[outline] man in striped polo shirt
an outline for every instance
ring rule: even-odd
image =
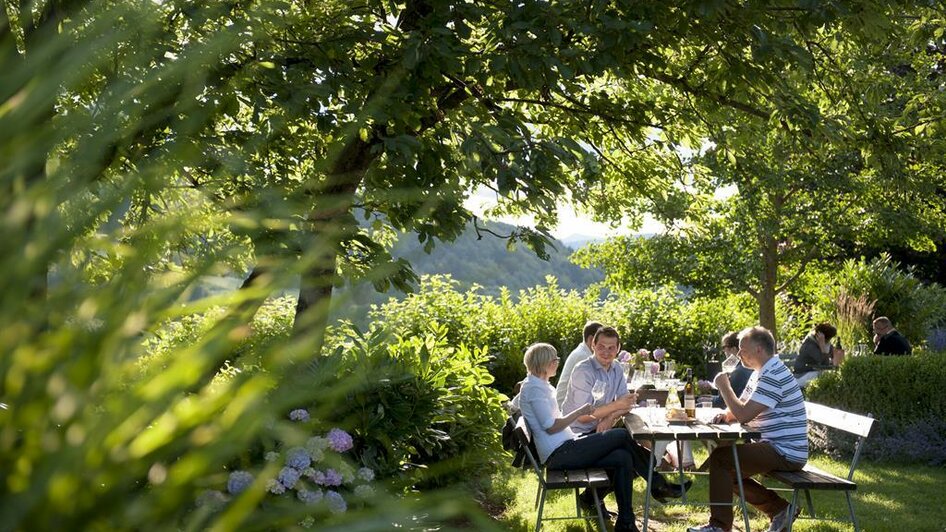
[[[788,502],[750,477],[774,470],[801,470],[808,458],[807,419],[803,396],[793,375],[775,353],[775,341],[771,332],[762,327],[750,327],[739,334],[739,356],[744,366],[754,370],[741,397],[736,397],[730,384],[728,374],[722,373],[716,376],[715,383],[728,409],[713,422],[739,422],[762,433],[759,440],[739,445],[738,454],[746,500],[771,518],[769,532],[782,532],[794,518],[788,511]],[[706,526],[689,528],[688,532],[709,532],[730,531],[733,523],[732,494],[738,490],[732,451],[727,446],[720,446],[710,455],[710,500],[714,504],[711,508],[710,522]]]

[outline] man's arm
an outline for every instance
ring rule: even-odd
[[[730,382],[728,374],[720,373],[714,381],[720,394],[724,401],[728,409],[725,413],[725,421],[730,422],[737,421],[740,423],[747,423],[763,412],[767,407],[760,403],[750,400],[744,402],[735,395]]]
[[[583,365],[576,365],[569,383],[569,391],[566,402],[566,406],[573,407],[581,404],[594,402],[591,392],[595,380],[593,372]],[[610,403],[595,407],[591,414],[580,416],[577,421],[584,424],[594,423],[599,425],[607,422],[607,417],[613,414],[620,415],[630,410],[635,396],[627,393],[625,384],[625,394]]]

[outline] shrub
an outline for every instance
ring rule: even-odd
[[[731,330],[739,330],[754,323],[753,300],[747,295],[726,296],[715,298],[697,298],[689,301],[678,289],[666,287],[655,291],[639,290],[609,297],[603,306],[601,314],[607,323],[614,324],[622,334],[624,348],[632,352],[642,348],[652,350],[658,347],[665,349],[681,371],[685,365],[693,368],[696,376],[703,376],[704,364],[709,356],[717,352],[721,336]]]
[[[476,286],[464,293],[457,291],[458,283],[448,275],[422,276],[419,290],[399,301],[393,300],[372,310],[371,318],[374,323],[382,323],[392,332],[402,337],[428,334],[431,327],[442,328],[446,340],[452,345],[464,344],[486,349],[489,354],[488,369],[495,379],[494,388],[509,394],[516,383],[524,377],[522,358],[525,349],[533,343],[541,341],[550,343],[566,355],[581,339],[581,330],[585,322],[593,317],[594,305],[577,292],[560,290],[553,276],[548,278],[548,284],[520,291],[516,302],[508,290],[503,290],[499,298],[480,295]]]
[[[447,276],[425,276],[417,293],[408,295],[403,301],[390,301],[372,311],[372,319],[387,326],[400,336],[423,334],[431,324],[446,327],[446,337],[452,341],[487,348],[490,354],[489,370],[495,378],[495,388],[508,394],[525,373],[522,363],[523,351],[534,342],[547,342],[555,346],[561,356],[567,355],[581,340],[581,329],[586,321],[593,319],[615,326],[621,333],[624,349],[664,347],[679,364],[696,368],[696,374],[701,375],[706,356],[716,350],[722,333],[755,323],[754,299],[744,295],[689,300],[681,291],[668,287],[657,291],[642,290],[610,295],[601,302],[598,289],[592,288],[583,293],[561,290],[551,276],[546,284],[518,292],[516,301],[508,291],[503,291],[498,299],[479,295],[475,287],[463,294],[456,290],[457,284]]]
[[[878,459],[901,460],[921,460],[936,464],[946,463],[946,426],[943,421],[946,417],[946,395],[940,392],[946,388],[946,353],[928,353],[922,351],[915,355],[882,357],[878,356],[858,357],[846,360],[837,371],[824,374],[806,388],[807,400],[858,413],[873,415],[878,421],[865,449],[866,455]],[[814,435],[815,447],[832,453],[849,449],[850,440],[837,435]]]
[[[490,464],[501,451],[498,429],[504,417],[502,401],[506,398],[488,386],[494,382],[486,367],[488,357],[485,348],[472,349],[448,344],[446,328],[433,325],[425,334],[395,338],[382,326],[375,326],[365,334],[352,327],[339,329],[345,336],[335,338],[335,359],[321,361],[315,371],[330,372],[350,384],[340,408],[323,414],[325,419],[350,429],[355,437],[353,453],[360,462],[373,468],[382,476],[404,475],[406,484],[443,484]]]
[[[821,289],[813,290],[810,296],[813,302],[812,316],[816,320],[836,321],[839,312],[838,301],[843,293],[852,298],[865,296],[867,301],[875,300],[873,314],[862,321],[860,331],[850,333],[856,338],[870,338],[870,322],[873,317],[888,316],[896,328],[915,345],[926,339],[928,332],[946,319],[946,289],[937,284],[925,284],[913,275],[912,267],[904,268],[887,254],[870,261],[865,259],[845,261],[835,276],[822,275]]]

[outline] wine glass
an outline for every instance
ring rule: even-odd
[[[602,400],[607,390],[607,382],[599,380],[594,383],[591,393],[594,400],[595,404]]]
[[[728,356],[726,360],[721,364],[722,371],[726,373],[732,373],[736,368],[739,363],[739,358],[734,354]]]

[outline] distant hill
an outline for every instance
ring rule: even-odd
[[[599,243],[605,241],[604,237],[581,234],[572,234],[561,239],[562,243],[574,250],[578,249],[589,243]]]
[[[554,247],[548,247],[549,261],[537,257],[533,251],[521,244],[513,250],[507,250],[505,239],[484,233],[480,240],[471,225],[452,243],[439,242],[429,254],[423,251],[423,246],[413,234],[403,234],[392,251],[394,257],[408,260],[418,275],[429,274],[451,274],[463,291],[475,284],[481,285],[480,293],[488,295],[498,295],[504,286],[510,289],[514,295],[521,289],[543,284],[547,275],[554,275],[562,289],[583,289],[593,283],[603,280],[603,273],[596,269],[583,269],[569,262],[568,258],[575,248],[557,240],[553,241]],[[341,295],[351,297],[344,316],[361,322],[369,304],[383,302],[392,297],[403,297],[399,292],[379,294],[369,285],[357,285],[353,291],[350,287]],[[484,226],[497,234],[509,234],[514,227],[505,224],[489,222]]]
[[[539,259],[532,250],[521,244],[511,251],[506,248],[506,240],[486,233],[479,240],[471,225],[452,243],[439,242],[428,255],[414,234],[403,234],[391,252],[394,257],[408,259],[417,274],[450,274],[459,284],[459,290],[465,290],[476,284],[481,286],[480,294],[498,296],[502,287],[508,287],[515,297],[519,290],[545,284],[547,275],[556,276],[560,288],[581,290],[594,283],[603,280],[603,272],[596,269],[583,269],[569,262],[568,258],[575,248],[557,240],[547,248],[549,261]],[[404,294],[397,291],[378,293],[369,282],[353,286],[349,285],[336,290],[336,296],[344,302],[333,317],[350,319],[364,325],[370,305],[386,302],[390,297],[401,298]],[[192,300],[236,290],[243,280],[234,276],[206,276],[187,296]],[[509,234],[514,227],[506,224],[488,222],[484,227],[498,234]],[[295,289],[286,293],[297,293]]]

